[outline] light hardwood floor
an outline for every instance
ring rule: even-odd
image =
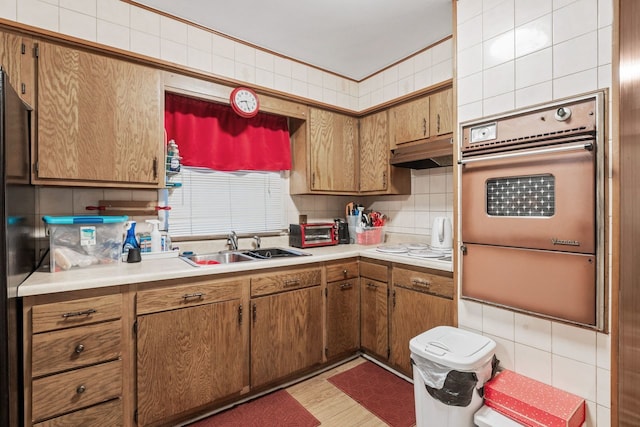
[[[309,379],[286,388],[286,390],[320,421],[322,427],[379,427],[383,427],[388,425],[332,384],[327,379],[336,374],[350,369],[368,360],[359,357]]]

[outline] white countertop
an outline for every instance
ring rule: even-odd
[[[214,265],[205,267],[194,267],[179,258],[144,259],[142,262],[129,264],[125,262],[118,264],[92,267],[52,273],[47,271],[35,271],[18,289],[19,297],[121,285],[146,282],[238,272],[242,272],[288,266],[295,266],[360,256],[380,260],[452,272],[452,262],[410,257],[402,254],[391,254],[378,252],[374,246],[355,245],[351,244],[308,249],[302,250],[313,255],[305,256]]]

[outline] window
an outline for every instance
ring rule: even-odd
[[[172,207],[169,213],[169,229],[172,236],[202,236],[226,234],[233,230],[239,233],[253,233],[281,231],[286,229],[285,192],[287,181],[284,177],[284,172],[257,172],[253,171],[227,172],[214,171],[203,168],[183,167],[179,177],[183,185],[169,190],[168,204]]]

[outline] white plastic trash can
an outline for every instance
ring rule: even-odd
[[[419,335],[410,340],[410,347],[413,372],[416,418],[416,427],[455,427],[474,426],[473,415],[483,405],[483,400],[478,391],[491,377],[496,343],[489,338],[464,330],[447,326],[438,326]]]

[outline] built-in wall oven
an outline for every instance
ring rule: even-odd
[[[604,321],[604,164],[604,93],[599,92],[547,105],[517,111],[508,114],[463,124],[460,158],[461,190],[460,210],[462,265],[461,297],[601,329]]]

